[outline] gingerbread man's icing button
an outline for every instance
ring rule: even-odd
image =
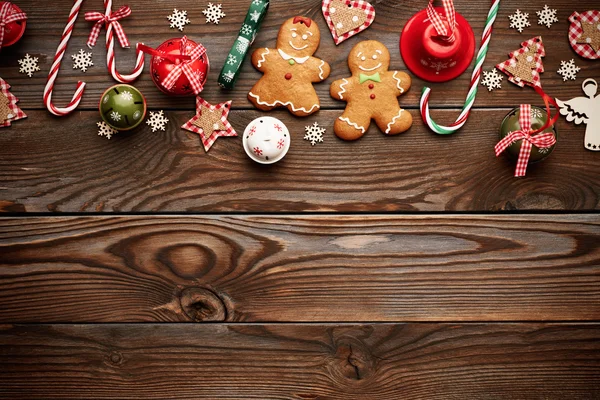
[[[370,98],[374,100],[376,97],[376,95],[375,94],[371,94],[370,97]]]
[[[286,73],[285,78],[287,80],[293,79],[292,78],[292,74],[290,73]]]
[[[370,83],[372,84],[369,84],[369,89],[374,89],[374,84]]]
[[[272,164],[281,160],[287,153],[289,149],[291,137],[287,128],[280,120],[272,117],[260,117],[251,122],[247,127],[243,136],[243,146],[249,158],[260,164]]]

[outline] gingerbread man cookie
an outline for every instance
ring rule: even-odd
[[[329,64],[318,58],[312,56],[316,51],[320,42],[320,32],[316,23],[309,18],[301,17],[295,17],[286,21],[279,30],[276,49],[264,48],[257,49],[252,56],[252,64],[264,75],[251,90],[248,95],[249,100],[259,109],[266,111],[279,107],[287,107],[290,112],[297,116],[306,116],[320,110],[320,102],[312,83],[324,81],[330,75],[330,68]]]
[[[370,40],[358,43],[351,51],[348,58],[348,63],[352,76],[334,82],[330,88],[330,93],[333,98],[348,102],[345,111],[334,123],[334,133],[343,140],[357,140],[365,134],[369,127],[373,118],[379,128],[387,135],[393,135],[401,133],[409,129],[412,124],[412,117],[409,112],[400,108],[397,98],[406,92],[410,87],[412,81],[406,73],[398,71],[389,71],[390,59],[390,54],[385,45],[377,41]]]

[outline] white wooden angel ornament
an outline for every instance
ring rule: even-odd
[[[597,95],[598,85],[594,79],[587,79],[582,83],[582,88],[587,97],[577,97],[564,102],[556,99],[557,103],[560,107],[560,113],[566,117],[567,121],[577,124],[585,123],[587,125],[584,144],[585,148],[592,151],[600,151],[600,94]]]

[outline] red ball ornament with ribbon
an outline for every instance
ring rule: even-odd
[[[164,93],[177,96],[196,96],[202,91],[208,75],[210,66],[205,47],[185,37],[167,40],[155,49],[149,47],[144,45],[139,46],[144,52],[152,55],[150,72],[154,83]]]
[[[418,12],[407,22],[401,34],[400,47],[402,57],[409,70],[421,79],[432,82],[444,82],[456,78],[468,68],[474,55],[475,47],[475,39],[473,31],[466,19],[456,12],[452,0],[442,0],[443,7],[433,7],[433,0],[430,0],[427,8]]]
[[[0,49],[14,44],[19,41],[25,32],[27,15],[14,3],[0,1]]]

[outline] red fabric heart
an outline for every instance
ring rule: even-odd
[[[322,5],[322,11],[332,35],[335,43],[338,45],[347,39],[365,30],[373,23],[375,16],[375,9],[369,2],[361,0],[323,0]],[[365,21],[358,26],[338,36],[338,31],[346,31],[340,26],[336,27],[337,24],[347,22],[352,23],[352,18],[340,20],[340,12],[352,16],[356,16],[355,21]],[[342,9],[338,9],[341,4]]]

